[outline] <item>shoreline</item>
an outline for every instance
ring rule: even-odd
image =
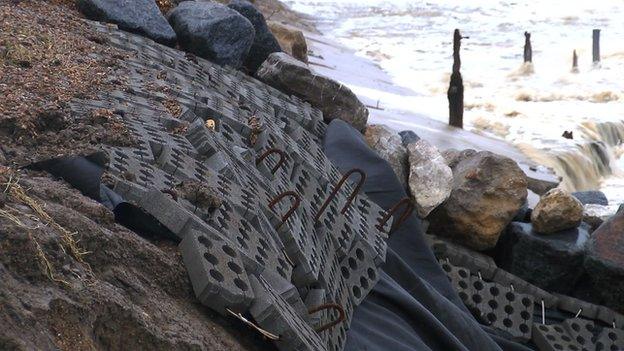
[[[316,33],[303,30],[308,43],[309,57],[309,66],[313,71],[336,80],[348,86],[369,109],[368,125],[379,124],[384,124],[396,131],[411,130],[424,139],[430,142],[440,150],[453,149],[474,149],[480,151],[488,151],[508,157],[515,160],[528,177],[539,181],[554,182],[559,182],[558,176],[544,166],[538,164],[530,159],[515,146],[504,140],[477,134],[466,130],[453,127],[425,115],[398,109],[393,106],[388,107],[384,104],[376,106],[381,99],[376,99],[372,96],[384,96],[383,101],[394,101],[398,104],[409,103],[410,97],[417,97],[416,93],[408,88],[402,87],[393,82],[392,77],[373,61],[367,58],[359,56],[351,49],[327,37],[322,32]],[[529,206],[534,206],[539,200],[539,194],[529,192]],[[411,122],[405,122],[406,117]],[[401,119],[394,118],[400,115]]]

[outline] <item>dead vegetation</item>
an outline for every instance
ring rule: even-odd
[[[50,2],[26,0],[15,3],[0,1],[0,88],[0,143],[3,147],[0,154],[4,153],[7,157],[25,155],[28,145],[40,144],[38,149],[47,155],[59,154],[66,146],[62,139],[51,135],[71,127],[74,121],[68,112],[67,103],[75,98],[88,98],[122,83],[117,77],[118,61],[125,59],[124,55],[99,41],[98,37],[67,3],[62,1]],[[69,149],[86,149],[90,141],[75,143]]]

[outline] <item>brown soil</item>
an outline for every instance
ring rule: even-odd
[[[61,181],[57,181],[42,173],[20,170],[14,167],[53,156],[88,153],[100,144],[131,145],[135,142],[113,110],[95,110],[83,116],[71,115],[67,104],[74,98],[89,98],[100,92],[126,88],[117,62],[125,58],[122,54],[108,47],[106,38],[93,33],[80,18],[71,1],[18,1],[0,1],[0,324],[0,350],[255,350],[274,349],[271,345],[234,318],[224,318],[201,305],[196,299],[177,248],[174,243],[149,241],[116,224],[111,212]],[[210,204],[209,192],[190,187],[192,194],[202,194],[195,200],[201,205]]]
[[[121,124],[113,118],[100,118],[96,116],[87,123],[78,123],[76,117],[68,113],[67,103],[75,98],[89,98],[100,91],[123,87],[124,83],[116,73],[119,61],[126,57],[106,45],[106,39],[88,28],[68,1],[57,1],[50,3],[39,1],[0,2],[0,94],[0,164],[10,162],[22,165],[38,158],[45,158],[61,154],[90,152],[93,146],[112,136],[106,131],[111,128],[123,134],[108,141],[122,145],[128,142]]]

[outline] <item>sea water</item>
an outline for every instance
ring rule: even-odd
[[[322,33],[374,61],[393,78],[395,84],[411,89],[415,94],[404,96],[395,96],[364,89],[368,95],[378,94],[380,107],[391,110],[416,112],[441,121],[448,121],[448,101],[446,97],[452,63],[452,41],[454,28],[458,28],[464,37],[461,47],[462,71],[465,89],[464,125],[467,130],[503,139],[515,145],[534,161],[551,167],[564,178],[563,186],[569,190],[602,189],[607,195],[613,210],[624,201],[624,162],[621,157],[624,134],[624,4],[621,0],[578,1],[492,1],[484,0],[462,1],[450,0],[432,1],[388,0],[291,0],[286,1],[294,10],[311,15]],[[601,63],[592,63],[592,29],[601,29]],[[533,65],[523,65],[524,31],[532,33]],[[578,72],[572,72],[572,50],[578,54]],[[573,139],[562,138],[563,131],[572,131]]]

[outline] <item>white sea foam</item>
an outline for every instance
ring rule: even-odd
[[[359,93],[389,109],[410,111],[442,121],[447,121],[448,108],[446,94],[451,63],[452,32],[456,27],[468,38],[462,41],[462,73],[465,85],[465,124],[467,129],[504,139],[516,145],[530,145],[535,154],[528,156],[541,160],[550,157],[555,162],[579,157],[579,164],[587,163],[587,141],[596,139],[587,137],[587,123],[619,122],[624,120],[624,24],[624,4],[621,0],[579,1],[499,1],[481,0],[471,1],[439,0],[432,2],[405,0],[288,0],[288,4],[294,9],[311,15],[318,19],[319,29],[326,35],[355,50],[357,54],[374,60],[393,77],[394,82],[416,92],[410,96],[396,96],[365,87],[358,87]],[[624,181],[618,168],[624,164],[621,158],[612,164],[613,175],[578,187],[595,187],[600,183],[613,204],[624,202]],[[591,41],[593,28],[601,29],[601,67],[594,67],[591,61]],[[531,70],[522,64],[524,31],[531,31],[534,63]],[[572,50],[576,50],[579,57],[579,73],[571,73]],[[565,130],[573,131],[575,140],[560,137]],[[607,149],[615,154],[616,146],[610,144]],[[560,171],[563,166],[553,166]]]

